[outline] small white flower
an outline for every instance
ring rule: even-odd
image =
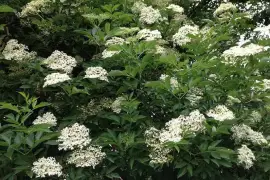
[[[33,163],[32,172],[37,176],[35,177],[39,177],[43,178],[47,176],[56,176],[60,177],[63,173],[62,172],[62,166],[57,162],[56,161],[54,157],[50,157],[46,158],[42,157],[44,158],[39,158],[38,160]]]
[[[112,37],[111,39],[107,40],[105,44],[106,46],[117,45],[122,45],[125,41],[125,39],[117,37]]]
[[[114,112],[118,114],[121,112],[121,104],[123,100],[124,102],[125,98],[123,97],[117,97],[115,101],[111,104],[111,108],[113,111]]]
[[[162,47],[163,46],[156,45],[156,50],[155,54],[159,54],[162,55],[166,54],[166,48]]]
[[[104,59],[109,58],[115,55],[120,53],[120,51],[110,51],[106,49],[102,52],[102,58]]]
[[[179,45],[180,46],[185,45],[190,42],[191,42],[191,38],[187,36],[190,35],[188,34],[195,35],[199,34],[199,27],[195,25],[196,26],[186,25],[182,27],[181,27],[175,35],[173,35],[172,39],[175,45]]]
[[[263,90],[265,91],[270,89],[270,79],[263,79]]]
[[[236,46],[232,47],[229,49],[224,51],[222,55],[225,59],[223,62],[226,64],[234,64],[238,62],[238,57],[246,57],[257,54],[261,52],[266,51],[266,48],[262,46],[251,43],[251,44],[248,45],[244,47]],[[243,61],[240,63],[244,64],[247,63],[247,60],[239,59]]]
[[[64,82],[72,79],[66,74],[56,73],[50,73],[52,74],[48,74],[44,79],[45,83],[44,83],[43,87],[47,87],[48,86],[53,85]]]
[[[235,117],[233,112],[229,110],[226,106],[222,105],[219,105],[215,107],[216,108],[210,110],[206,113],[207,115],[208,116],[220,121],[229,120],[234,119]]]
[[[229,2],[227,3],[221,3],[219,7],[215,10],[213,15],[216,17],[217,17],[222,14],[226,12],[233,12],[237,10],[236,6],[233,4]]]
[[[71,154],[67,160],[68,164],[75,164],[76,167],[92,167],[94,170],[96,165],[100,164],[100,162],[104,159],[106,155],[105,153],[101,151],[101,147],[91,146],[90,146],[85,149],[86,150],[80,149],[81,150],[76,150],[73,152]]]
[[[137,14],[141,13],[141,10],[146,7],[148,6],[144,3],[140,1],[137,2],[135,2],[132,7],[131,10],[133,13]]]
[[[20,14],[20,18],[21,17],[23,18],[28,16],[31,15],[36,15],[40,13],[41,12],[47,12],[49,8],[49,3],[52,1],[50,0],[33,0],[31,1],[24,6]]]
[[[57,141],[59,142],[59,150],[73,150],[74,148],[78,148],[81,149],[89,144],[90,144],[91,140],[89,136],[89,129],[83,125],[78,125],[80,124],[76,123],[69,127],[67,127],[61,130],[61,135],[59,136]]]
[[[65,53],[57,50],[55,50],[48,58],[44,60],[44,63],[47,64],[48,67],[55,70],[62,70],[66,73],[68,74],[72,72],[73,68],[76,67],[77,62],[74,57],[69,56]]]
[[[2,53],[6,60],[12,60],[19,61],[30,60],[35,58],[37,54],[36,52],[28,52],[29,49],[28,48],[26,45],[18,43],[18,40],[14,39],[12,39],[8,41]]]
[[[34,125],[41,124],[50,124],[52,126],[56,126],[57,124],[57,120],[55,116],[50,112],[46,112],[48,113],[43,114],[43,116],[38,116],[33,122]]]
[[[173,77],[170,78],[170,82],[171,88],[173,88],[174,89],[178,87],[179,85],[177,78]],[[163,81],[165,81],[167,77],[168,79],[169,77],[169,76],[165,74],[163,74],[160,76],[160,80]]]
[[[145,24],[153,24],[157,22],[161,19],[161,15],[158,9],[157,10],[153,8],[151,7],[153,6],[150,6],[142,8],[140,15],[140,20],[139,18],[140,22],[141,22]]]
[[[262,115],[257,111],[252,111],[248,119],[250,121],[254,123],[257,123],[261,121],[262,119]]]
[[[107,79],[108,72],[104,69],[101,67],[90,67],[88,68],[87,68],[85,77],[83,78],[97,79],[105,81],[109,82],[108,81],[108,77]]]
[[[252,151],[252,150],[249,149],[246,145],[242,145],[242,147],[237,150],[238,154],[237,160],[238,158],[238,164],[242,166],[246,169],[250,169],[253,166],[254,162],[256,159]]]
[[[269,39],[270,37],[270,24],[267,26],[256,27],[253,31],[256,32],[259,39]]]
[[[187,93],[186,97],[187,101],[188,99],[192,107],[193,106],[198,105],[199,101],[203,98],[202,95],[203,97],[203,93],[201,89],[197,88],[193,88]]]
[[[137,33],[137,37],[139,40],[143,40],[142,39],[147,41],[151,41],[159,39],[163,38],[162,37],[160,31],[156,30],[150,31],[152,30],[147,29],[143,29],[141,30]]]
[[[173,12],[183,14],[184,13],[184,9],[183,8],[179,6],[174,4],[171,4],[166,8],[172,10]]]
[[[240,124],[242,125],[234,125],[231,129],[232,133],[233,131],[232,137],[235,141],[238,144],[244,141],[250,142],[254,145],[261,145],[269,143],[267,141],[261,132],[257,132],[253,130],[248,126],[244,124]]]

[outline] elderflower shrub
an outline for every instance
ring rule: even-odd
[[[13,9],[0,5],[0,18],[1,48],[0,67],[0,114],[1,122],[0,143],[1,165],[0,178],[23,179],[41,178],[54,179],[165,179],[242,179],[267,179],[270,175],[268,164],[270,151],[269,142],[269,86],[269,26],[267,6],[257,10],[252,16],[249,10],[266,3],[249,2],[255,5],[242,10],[238,1],[232,3],[216,0],[206,1],[136,0],[103,0],[55,0],[48,3],[38,0],[26,2],[19,0],[8,2]]]

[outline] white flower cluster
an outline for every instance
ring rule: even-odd
[[[248,17],[251,18],[255,16],[257,14],[259,14],[264,11],[268,9],[266,8],[270,6],[270,3],[266,1],[257,1],[251,2],[253,1],[248,1],[244,3],[237,3],[238,5],[238,7],[240,11],[248,13]]]
[[[141,30],[137,33],[137,37],[139,40],[143,40],[142,39],[147,41],[151,41],[159,39],[163,38],[162,37],[160,31],[156,30],[150,31],[152,30],[147,29],[143,29]]]
[[[125,41],[125,39],[118,37],[112,37],[112,38],[106,41],[105,45],[107,46],[116,45],[120,45],[124,43]]]
[[[231,105],[239,103],[241,103],[240,99],[236,98],[232,96],[228,95],[227,99],[226,104]]]
[[[242,166],[246,169],[250,169],[253,166],[254,162],[256,159],[251,149],[249,149],[246,145],[242,145],[242,147],[237,150],[238,154],[237,161],[238,159],[238,164]]]
[[[256,27],[253,31],[257,33],[257,37],[260,39],[269,39],[270,37],[270,24],[267,26]]]
[[[232,47],[229,49],[224,51],[222,55],[225,59],[225,61],[222,61],[226,64],[235,64],[237,61],[236,57],[244,57],[254,55],[264,51],[268,49],[267,48],[262,46],[251,43],[251,44],[248,45],[244,47],[236,46]],[[243,63],[245,63],[244,61]]]
[[[204,115],[199,112],[199,110],[194,110],[196,111],[192,111],[188,116],[181,115],[177,118],[175,118],[171,120],[165,124],[165,128],[161,131],[160,136],[159,138],[162,143],[171,142],[179,142],[182,138],[182,134],[186,132],[194,133],[203,131],[205,128],[203,124],[203,123],[205,120],[205,119]]]
[[[146,130],[144,136],[145,134],[145,141],[148,147],[152,148],[151,149],[149,156],[151,160],[150,163],[151,164],[163,164],[169,161],[168,154],[170,153],[170,149],[165,147],[160,141],[159,138],[160,131],[153,127],[149,128],[151,129]]]
[[[24,6],[20,14],[21,15],[19,16],[23,18],[28,16],[31,15],[36,15],[41,12],[43,11],[47,11],[45,10],[48,9],[48,6],[51,1],[52,0],[33,0],[31,1]]]
[[[76,67],[77,63],[77,62],[74,57],[69,56],[65,53],[57,50],[55,50],[48,58],[44,60],[44,63],[47,64],[48,67],[54,70],[62,70],[66,73],[68,74],[72,72],[73,68]]]
[[[44,79],[45,81],[43,87],[47,87],[48,86],[53,85],[64,82],[72,79],[66,74],[56,73],[50,73],[52,74],[48,74]]]
[[[123,97],[117,97],[115,101],[111,104],[111,108],[113,111],[114,112],[118,114],[121,112],[121,104],[123,100],[124,102],[125,98]]]
[[[155,54],[163,55],[166,54],[166,48],[165,48],[161,46],[157,45],[155,46],[156,50]]]
[[[262,83],[263,81],[263,90],[265,91],[270,89],[270,79],[263,79]]]
[[[244,141],[249,142],[250,142],[254,145],[261,145],[269,143],[267,141],[261,132],[257,132],[253,130],[248,126],[244,124],[240,124],[242,125],[234,125],[231,129],[231,130],[233,133],[232,137],[235,141],[238,144]]]
[[[47,176],[56,176],[60,177],[63,173],[62,172],[62,166],[57,162],[55,158],[51,157],[46,158],[42,157],[44,158],[39,158],[38,160],[33,163],[32,172],[37,176],[35,177],[39,177],[43,178]]]
[[[101,147],[90,146],[85,149],[82,149],[76,150],[73,152],[71,154],[68,158],[67,160],[68,164],[75,164],[76,167],[91,167],[95,170],[95,166],[99,164],[105,157],[106,155],[105,153],[101,151]]]
[[[186,44],[190,42],[191,42],[191,38],[187,36],[190,35],[188,34],[195,35],[199,34],[199,27],[195,25],[196,26],[186,25],[184,26],[182,26],[175,35],[173,35],[172,39],[175,45],[177,45],[181,46]]]
[[[141,10],[146,7],[148,6],[144,3],[140,1],[137,2],[135,2],[132,7],[131,10],[133,13],[137,14],[141,13]]]
[[[48,113],[43,114],[43,116],[38,116],[33,122],[34,125],[41,124],[48,124],[52,126],[56,126],[57,125],[57,121],[56,117],[50,112],[46,112]]]
[[[85,72],[86,74],[84,78],[97,79],[105,81],[109,82],[108,81],[108,76],[107,78],[108,72],[106,70],[101,67],[88,67]]]
[[[256,123],[260,122],[262,119],[262,115],[257,111],[252,111],[250,115],[249,116],[248,120],[251,122]]]
[[[76,123],[69,127],[65,127],[65,128],[61,130],[61,134],[58,138],[59,145],[58,149],[61,150],[72,150],[76,148],[82,149],[84,147],[90,144],[91,140],[91,139],[89,136],[89,129],[83,125],[78,125],[80,124]]]
[[[109,58],[115,55],[120,53],[120,51],[110,51],[106,49],[102,52],[102,58],[104,59]]]
[[[214,108],[215,109],[210,109],[210,110],[206,112],[206,115],[215,119],[216,120],[221,121],[234,119],[235,117],[233,112],[229,110],[226,106],[222,105],[219,105]]]
[[[161,19],[161,15],[158,9],[155,9],[151,6],[147,6],[149,7],[145,7],[141,9],[140,15],[140,19],[139,19],[141,23],[145,24],[149,24],[149,25],[153,24],[157,22]]]
[[[28,52],[28,48],[27,46],[23,44],[19,44],[17,39],[12,39],[8,41],[2,53],[6,60],[13,60],[17,61],[30,60],[35,58],[37,54],[35,53],[37,52]]]
[[[199,101],[203,98],[203,93],[201,89],[197,88],[193,88],[187,93],[186,98],[190,103],[192,107],[193,106],[198,105]]]
[[[184,13],[184,9],[178,5],[172,4],[171,4],[166,8],[172,10],[173,12],[183,14]]]
[[[175,77],[171,77],[170,79],[169,75],[163,74],[160,76],[160,80],[162,81],[166,81],[167,78],[169,78],[170,82],[170,84],[173,89],[178,87],[179,85],[178,81]]]
[[[213,15],[216,17],[220,16],[221,15],[226,12],[233,12],[237,11],[237,9],[235,5],[229,2],[227,3],[221,3],[219,7],[214,11]]]
[[[163,164],[169,161],[170,160],[168,156],[168,155],[171,151],[170,149],[162,146],[157,146],[153,148],[152,148],[150,152],[149,156],[151,160],[150,159],[150,164]]]

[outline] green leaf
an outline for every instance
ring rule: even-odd
[[[190,176],[193,176],[193,169],[191,165],[188,165],[187,168],[187,170]]]
[[[23,123],[33,114],[33,110],[32,112],[30,112],[26,114],[23,116],[22,115],[21,122],[22,123]]]
[[[31,134],[27,136],[26,139],[26,143],[31,149],[34,145],[34,134]]]
[[[0,146],[8,146],[9,144],[7,142],[1,141],[0,142]]]
[[[216,147],[222,140],[216,140],[218,141],[214,141],[209,145],[208,150],[210,150]]]
[[[18,107],[14,106],[10,103],[0,102],[0,109],[8,109],[14,111],[18,113],[20,113],[20,109],[19,111]]]
[[[9,146],[6,153],[5,152],[5,156],[9,158],[11,161],[14,151],[14,149],[10,146]]]
[[[107,22],[105,25],[105,32],[108,34],[110,30],[110,23]]]
[[[179,178],[183,176],[187,173],[187,169],[185,168],[181,170],[178,172],[177,178]]]
[[[124,72],[119,70],[113,70],[109,72],[108,75],[109,76],[124,76],[128,75]]]
[[[131,158],[129,162],[130,168],[131,169],[133,169],[134,161],[135,161],[134,158]]]
[[[211,152],[211,154],[210,152],[211,156],[215,158],[216,159],[221,159],[220,154],[217,152]]]
[[[42,102],[38,104],[33,107],[33,109],[36,109],[48,106],[52,105],[51,104],[46,102]]]
[[[227,167],[230,167],[228,168],[232,167],[232,164],[230,162],[223,160],[217,160],[220,165]]]
[[[112,173],[110,174],[105,176],[112,179],[114,178],[117,178],[118,179],[122,177],[117,173]]]
[[[41,143],[48,140],[54,139],[54,138],[59,136],[61,134],[57,132],[53,132],[55,133],[52,133],[45,135],[39,139],[39,140],[35,142],[34,147],[35,147]]]
[[[15,10],[9,6],[7,5],[0,5],[0,13],[13,12],[11,13],[15,12]]]
[[[107,175],[111,174],[114,170],[118,168],[118,166],[116,165],[114,166],[113,166],[107,169],[106,172]]]
[[[145,87],[158,88],[163,88],[163,83],[160,81],[149,81],[145,83]]]

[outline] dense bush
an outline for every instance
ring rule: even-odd
[[[4,0],[4,4],[0,6],[0,121],[0,180],[51,179],[83,180],[90,179],[118,179],[122,180],[145,179],[161,180],[188,179],[194,180],[209,179],[226,180],[230,179],[245,180],[268,180],[270,175],[270,87],[270,8],[270,3],[263,1],[240,1],[224,2],[217,0],[185,0],[147,0],[143,1],[121,0],[18,0],[12,1]]]

